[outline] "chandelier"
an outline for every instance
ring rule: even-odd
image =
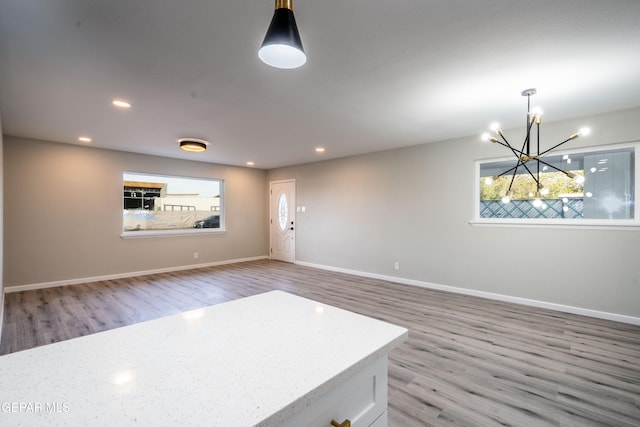
[[[544,151],[540,151],[540,126],[542,119],[542,111],[538,108],[531,109],[529,98],[537,93],[535,87],[522,91],[521,95],[527,97],[526,135],[520,149],[510,143],[505,136],[498,123],[491,124],[490,128],[497,136],[492,136],[489,132],[482,134],[482,140],[499,144],[509,149],[516,159],[515,166],[488,180],[488,184],[503,176],[512,174],[510,183],[507,192],[502,198],[502,203],[510,203],[512,196],[511,189],[519,169],[523,168],[535,183],[536,191],[533,205],[539,208],[542,204],[540,198],[550,192],[541,184],[541,165],[544,170],[550,168],[565,175],[579,183],[584,182],[584,176],[563,170],[556,166],[544,160],[543,157],[555,149],[572,140],[590,133],[589,128],[582,128],[561,142]],[[535,124],[535,151],[532,151],[532,136]]]

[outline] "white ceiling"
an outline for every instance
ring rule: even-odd
[[[262,63],[256,55],[273,13],[274,0],[0,0],[0,111],[4,134],[76,144],[78,135],[92,136],[92,146],[241,166],[251,159],[258,168],[271,168],[479,134],[496,118],[507,128],[521,125],[527,104],[520,91],[535,86],[539,92],[531,101],[544,107],[546,122],[640,106],[640,1],[634,0],[404,0],[382,1],[295,0],[295,14],[308,60],[301,69],[277,70]],[[179,151],[176,139],[187,136],[211,140],[210,150],[203,154]],[[119,111],[109,104],[116,97],[128,99],[134,106],[130,111]],[[326,146],[325,154],[314,153],[315,146]]]

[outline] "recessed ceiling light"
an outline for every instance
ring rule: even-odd
[[[112,104],[118,108],[127,109],[131,108],[131,104],[128,101],[120,99],[114,99],[113,101],[112,99]]]
[[[253,166],[256,164],[252,161],[247,161],[246,164],[248,166]]]
[[[325,148],[323,147],[316,147],[315,150],[317,153],[321,153],[325,152]]]
[[[79,138],[78,136],[78,140],[82,142],[92,142],[92,139],[89,137],[84,136],[80,136]]]
[[[182,138],[178,140],[178,141],[182,150],[193,152],[203,152],[206,150],[209,143],[205,140],[196,138]]]

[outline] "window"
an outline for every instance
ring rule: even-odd
[[[281,193],[278,200],[278,223],[280,231],[284,231],[287,225],[288,215],[288,205],[287,198],[285,193]]]
[[[181,177],[124,172],[123,177],[123,236],[157,235],[195,233],[207,231],[219,231],[224,229],[223,200],[223,181],[214,179]]]
[[[541,189],[521,163],[514,172],[516,158],[482,161],[477,162],[476,186],[477,190],[476,223],[540,224],[595,225],[640,225],[638,212],[635,206],[638,188],[635,175],[637,156],[637,145],[626,145],[595,148],[544,156],[543,160],[551,166],[540,165],[539,178]],[[525,164],[534,176],[538,176],[538,164],[533,158]]]

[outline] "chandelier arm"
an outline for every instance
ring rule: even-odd
[[[526,169],[529,174],[534,180],[538,187],[540,182],[538,178],[533,174],[526,164],[527,163],[520,158],[524,153],[511,146],[504,136],[502,134],[501,136],[505,142],[504,144],[496,139],[496,142],[510,149],[517,159],[517,164],[513,167],[496,176],[499,177],[504,176],[512,171],[514,172],[510,186],[508,191],[510,191],[512,185],[514,180],[517,173],[517,168],[521,165]]]
[[[540,155],[540,122],[538,121],[536,121],[536,126],[537,146],[538,160]],[[538,168],[539,166],[539,161],[538,163]]]
[[[519,156],[516,155],[517,161],[516,166],[509,170],[513,170],[513,174],[507,191],[508,196],[511,192],[512,187],[515,180],[515,177],[517,173],[517,170],[521,163],[524,164]],[[512,151],[514,150],[512,147]],[[510,144],[509,147],[511,148]]]
[[[576,138],[574,137],[570,137],[565,140],[546,150],[538,154],[541,156],[547,153],[564,144]]]
[[[528,140],[528,136],[524,141],[520,151],[521,155],[529,155],[528,151],[526,152],[524,151],[527,145]]]
[[[521,150],[518,150],[510,145],[504,136],[502,134],[501,136],[518,160],[518,161],[515,167],[514,176],[515,180],[515,175],[520,164],[526,169],[529,174],[534,180],[536,182],[536,186],[539,187],[540,183],[539,179],[535,177],[531,170],[527,167],[526,162],[522,160],[522,156],[529,157],[529,149],[525,154],[524,150],[530,138],[530,130],[533,123],[528,123],[527,132],[527,136],[525,139]]]
[[[509,186],[507,191],[507,195],[509,195],[511,191],[512,186],[514,182],[517,170],[518,164],[519,166],[519,161],[518,163],[514,169],[513,175]]]
[[[500,177],[512,172],[513,170],[518,168],[518,164],[510,169],[503,172],[499,175],[496,175],[496,178],[500,178]]]
[[[512,168],[507,171],[503,172],[500,176],[505,174],[512,170],[513,170],[513,175],[508,189],[507,192],[508,193],[510,192],[515,179],[515,177],[517,173],[517,168],[521,165],[525,168],[531,177],[536,183],[536,186],[538,189],[540,184],[539,181],[536,177],[527,166],[525,161],[524,163],[519,157],[516,166]]]
[[[513,171],[514,175],[512,181],[512,183],[515,178],[516,173],[517,175],[517,168],[521,165],[526,169],[529,174],[539,186],[539,180],[531,171],[526,165],[527,164],[519,159],[518,160],[516,166],[513,167],[505,171],[498,175],[495,176],[499,178]],[[508,192],[512,188],[510,184]],[[546,164],[545,162],[541,161],[541,162]]]
[[[519,165],[518,163],[517,165],[505,171],[498,175],[496,175],[496,178],[498,178],[510,173],[515,170],[516,170]]]
[[[521,161],[522,165],[527,171],[532,178],[533,178],[537,185],[537,188],[539,185],[539,181],[536,177],[527,166],[526,163]]]
[[[549,167],[555,170],[564,174],[570,178],[571,178],[571,175],[567,172],[559,168],[548,163],[543,160],[539,160],[540,162]]]
[[[527,125],[526,136],[525,140],[523,144],[523,152],[526,145],[526,155],[529,157],[530,153],[531,130],[533,123],[530,119],[531,115],[529,111],[527,114]]]
[[[504,136],[505,135],[500,135],[504,142],[504,143],[498,140],[494,141],[501,145],[510,149],[514,155],[514,156],[519,157],[524,154],[524,152],[520,150],[521,151],[518,150],[509,143]]]

